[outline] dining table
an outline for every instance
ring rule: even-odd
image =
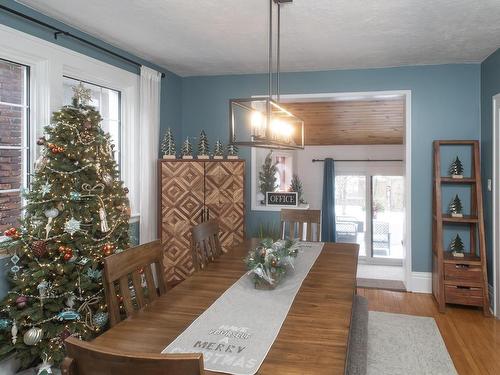
[[[345,374],[347,359],[354,296],[356,292],[356,280],[358,249],[356,245],[340,243],[324,243],[323,249],[304,280],[296,296],[277,337],[259,369],[257,374],[288,375],[299,374]],[[206,310],[229,288],[246,273],[246,266],[243,260],[249,250],[258,244],[258,239],[248,239],[232,248],[199,271],[194,273],[141,310],[117,324],[92,341],[98,349],[112,349],[129,353],[159,353],[188,327],[197,318]],[[207,374],[221,374],[214,372],[206,371]],[[306,250],[300,256],[307,256]]]

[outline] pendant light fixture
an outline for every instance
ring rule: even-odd
[[[290,3],[294,0],[269,0],[269,45],[268,68],[268,96],[242,99],[231,99],[229,106],[229,119],[230,143],[235,145],[257,147],[273,149],[304,149],[304,121],[285,109],[280,103],[280,39],[281,17],[281,6],[285,3]],[[277,6],[277,22],[276,93],[273,92],[273,7]]]

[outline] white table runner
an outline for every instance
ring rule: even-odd
[[[294,268],[274,290],[258,290],[254,288],[252,277],[247,275],[242,276],[181,334],[169,345],[161,353],[183,353],[202,352],[204,356],[204,365],[206,370],[238,375],[252,375],[257,372],[276,338],[297,293],[301,285],[323,248],[323,243],[311,242],[301,242],[299,246],[299,253],[295,261]]]

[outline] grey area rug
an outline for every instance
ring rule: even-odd
[[[457,373],[434,319],[431,318],[369,311],[368,336],[367,375],[456,375]]]
[[[402,280],[389,280],[375,279],[361,278],[357,278],[357,287],[359,288],[378,289],[396,291],[406,291],[406,288]]]

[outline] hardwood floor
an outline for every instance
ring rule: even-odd
[[[474,308],[453,307],[447,306],[445,314],[439,313],[437,305],[432,295],[389,291],[372,289],[358,289],[358,293],[368,299],[369,310],[412,315],[434,317],[459,375],[491,375],[500,374],[500,321],[493,318],[485,318],[481,310]]]

